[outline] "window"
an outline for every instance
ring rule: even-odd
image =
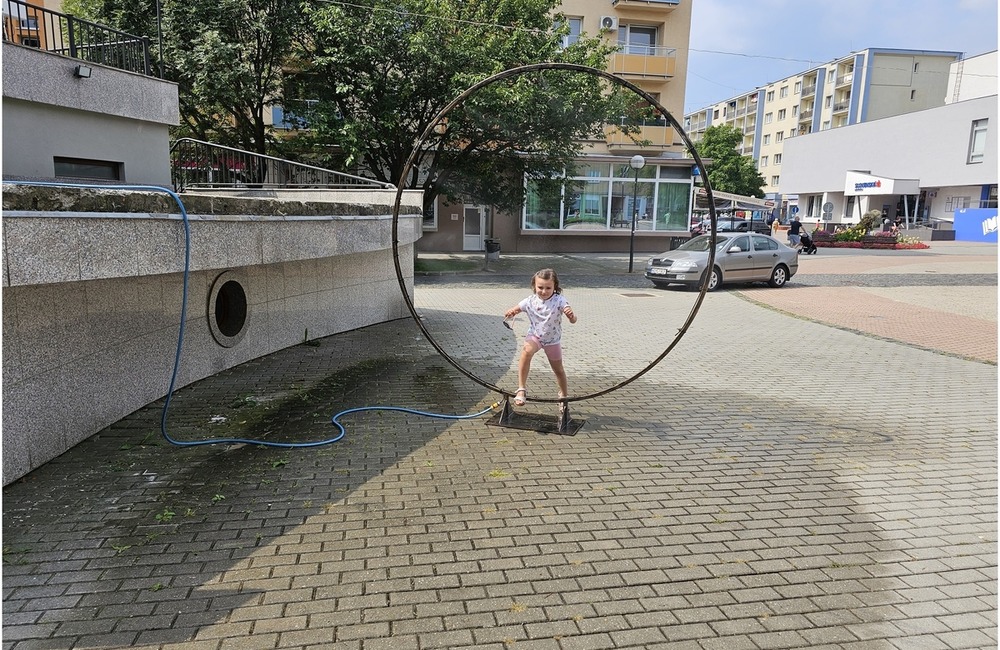
[[[753,235],[752,238],[755,250],[759,251],[768,250],[777,250],[779,247],[778,243],[772,239],[758,235]]]
[[[776,165],[780,165],[782,160],[782,154],[779,153],[774,155],[774,164]]]
[[[563,37],[562,45],[565,49],[579,40],[582,30],[582,25],[583,19],[578,17],[566,17],[566,23],[569,27],[569,34]]]
[[[828,130],[831,128],[831,124],[830,120],[824,120],[821,126],[821,130]]]
[[[780,121],[785,119],[786,115],[786,109],[780,109],[777,114],[777,119]]]
[[[770,185],[774,187],[779,186],[780,176],[776,175],[772,175],[774,176],[771,176],[771,180]]]
[[[768,166],[769,156],[765,155],[766,156],[761,156],[759,162],[759,168],[763,168]]]
[[[769,145],[771,142],[771,134],[767,134],[763,136],[763,145]]]
[[[796,95],[800,94],[802,86],[802,82],[800,81],[794,84],[793,90],[793,94],[797,94]]]
[[[767,124],[771,123],[773,119],[773,114],[769,112],[764,115],[764,123]]]
[[[783,141],[784,137],[784,132],[780,131],[776,133],[775,138],[776,143],[780,143]]]
[[[59,157],[54,157],[54,175],[58,178],[81,178],[123,181],[123,163],[117,162]]]
[[[779,90],[779,97],[782,98],[786,98],[788,95],[788,86],[782,86]]]
[[[914,62],[913,68],[913,72],[916,73],[918,72],[919,64],[919,62]]]
[[[30,47],[40,48],[40,39],[34,37],[20,36],[20,44],[25,46]]]
[[[545,179],[526,179],[522,229],[605,231],[631,227],[633,214],[640,215],[635,224],[636,230],[653,231],[687,231],[692,187],[690,166],[647,165],[640,170],[636,187],[635,172],[625,160],[625,164],[591,163],[578,164],[569,177],[557,176]]]
[[[969,164],[979,163],[983,163],[987,136],[988,119],[980,119],[972,122],[968,160]]]
[[[28,17],[20,19],[20,29],[37,30],[38,28],[38,22],[37,17]]]
[[[767,91],[766,96],[766,102],[772,102],[774,99],[774,91]]]
[[[797,106],[793,106],[792,111],[792,115],[793,117],[797,117],[799,112],[799,106],[795,105]]]
[[[424,211],[424,230],[437,230],[437,201],[434,201],[434,205]]]
[[[985,200],[980,200],[980,208],[998,208],[998,188],[997,183],[989,186],[987,191]]]
[[[657,32],[656,27],[651,27],[635,25],[625,25],[619,27],[618,40],[621,51],[627,54],[654,55],[655,51]]]
[[[916,94],[918,92],[914,89],[913,88],[910,92],[910,101],[914,101],[916,98]]]
[[[748,236],[740,236],[735,238],[729,248],[730,249],[733,247],[738,247],[741,252],[750,252],[750,240]]]
[[[832,102],[833,98],[832,95],[829,95],[825,97],[824,104],[824,108],[831,108],[832,106]]]
[[[957,210],[969,208],[971,201],[971,197],[965,196],[966,197],[953,196],[955,197],[950,196],[946,198],[945,205],[945,212],[953,212]]]
[[[713,112],[713,119],[716,120],[719,118],[719,113],[718,109],[715,109]]]

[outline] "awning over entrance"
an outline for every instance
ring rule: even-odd
[[[902,195],[908,195],[919,194],[919,179],[897,179],[878,176],[865,172],[850,170],[846,172],[844,196],[851,196]]]
[[[745,196],[712,190],[716,212],[751,211],[749,212],[771,211],[775,206],[775,202],[771,200]],[[709,212],[709,204],[705,188],[699,187],[695,194],[695,204],[693,210],[697,212]]]

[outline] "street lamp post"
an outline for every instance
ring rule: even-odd
[[[638,178],[639,170],[643,168],[645,164],[645,160],[643,156],[637,154],[631,158],[629,164],[635,171],[635,176],[633,192],[633,198],[631,228],[628,272],[633,273],[634,247],[634,243],[636,224],[639,214],[637,203],[637,198]]]

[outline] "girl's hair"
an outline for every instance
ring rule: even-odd
[[[557,274],[551,267],[537,271],[532,277],[531,284],[533,290],[535,287],[535,282],[537,279],[546,280],[552,280],[554,287],[554,294],[561,294],[561,289]]]

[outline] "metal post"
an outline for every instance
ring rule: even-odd
[[[633,198],[631,228],[629,254],[629,263],[628,272],[633,273],[634,247],[634,243],[636,224],[639,214],[637,206],[637,198],[638,176],[639,170],[644,167],[645,161],[644,157],[640,155],[635,155],[630,160],[630,165],[635,171],[635,176],[633,192]]]
[[[156,18],[158,42],[158,56],[159,78],[164,79],[163,54],[163,42],[162,23],[161,0],[154,0],[156,5]]]

